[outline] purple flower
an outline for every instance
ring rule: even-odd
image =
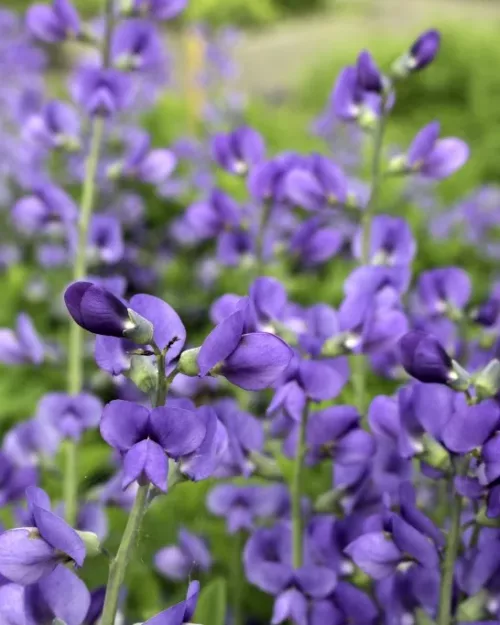
[[[472,287],[470,278],[465,270],[455,267],[444,267],[422,272],[418,280],[416,288],[416,312],[429,316],[447,314],[454,319],[457,312],[463,310],[470,298]]]
[[[30,463],[17,465],[4,450],[0,454],[0,505],[4,506],[12,502],[18,501],[24,497],[26,489],[36,484],[38,480],[38,473],[35,467]]]
[[[225,193],[215,188],[211,193],[207,201],[197,202],[188,207],[185,217],[186,222],[192,229],[192,234],[199,240],[214,238],[226,231],[231,231],[236,229],[240,225],[241,215],[241,210],[233,199]]]
[[[56,233],[65,232],[69,225],[75,222],[78,212],[76,205],[67,193],[55,185],[47,183],[42,183],[35,186],[32,194],[19,199],[12,209],[12,218],[16,227],[22,232],[32,236],[44,233]]]
[[[130,102],[132,91],[130,79],[125,73],[115,69],[103,69],[95,67],[81,67],[71,83],[72,98],[91,116],[102,116],[109,117],[123,110]]]
[[[79,36],[81,28],[79,15],[69,0],[53,0],[52,5],[35,4],[29,8],[26,17],[26,24],[28,29],[34,36],[43,41],[49,43],[54,43],[59,42],[71,37]]]
[[[166,610],[153,617],[145,622],[144,625],[181,625],[190,623],[195,610],[198,599],[200,586],[199,581],[192,581],[189,585],[186,598],[185,600],[172,606]]]
[[[265,154],[265,145],[261,135],[250,127],[243,126],[228,134],[217,134],[212,140],[212,151],[215,161],[223,168],[231,173],[239,175],[246,175],[253,166],[264,160]]]
[[[87,616],[91,602],[91,595],[84,583],[73,572],[62,565],[58,565],[50,574],[42,578],[35,584],[28,586],[24,589],[24,607],[27,618],[27,623],[45,623],[50,622],[54,619],[59,619],[67,625],[81,625]]]
[[[160,20],[168,20],[172,19],[181,13],[185,8],[187,4],[187,0],[132,0],[132,5],[135,11],[136,11],[140,14]]]
[[[381,580],[391,575],[402,565],[408,565],[415,564],[432,570],[438,567],[439,563],[438,555],[435,547],[427,538],[411,525],[393,513],[387,523],[387,527],[390,537],[386,536],[384,532],[368,532],[353,541],[345,550],[355,563],[368,575],[374,579]]]
[[[132,178],[136,178],[144,182],[158,185],[164,182],[173,172],[177,164],[177,159],[172,151],[165,149],[152,149],[149,134],[141,132],[134,136],[130,143],[128,151],[121,162],[111,167],[111,173],[115,167],[117,171],[121,176]]]
[[[440,32],[434,29],[430,29],[421,34],[411,47],[409,53],[407,61],[407,66],[410,71],[418,71],[424,68],[434,60],[439,50],[441,41],[441,36]]]
[[[96,397],[87,393],[83,393],[73,396],[62,393],[50,393],[43,396],[38,405],[36,416],[42,423],[47,424],[59,432],[63,438],[69,438],[78,441],[85,430],[97,427],[101,416],[103,407],[101,401]]]
[[[32,419],[17,424],[7,432],[3,440],[2,450],[11,461],[20,467],[27,467],[34,466],[44,457],[52,458],[55,454],[60,444],[60,436],[58,432],[47,423],[43,423],[38,419]]]
[[[111,46],[111,55],[115,66],[121,69],[147,71],[148,69],[157,67],[163,60],[163,46],[157,30],[151,22],[141,19],[130,19],[118,24],[114,31]]]
[[[190,577],[194,572],[199,571],[208,572],[212,565],[212,557],[205,540],[183,528],[180,528],[178,538],[178,545],[172,545],[162,548],[155,556],[155,567],[164,577],[177,581],[181,581]]]
[[[243,302],[240,308],[226,318],[208,335],[199,351],[197,359],[199,372],[202,377],[210,373],[222,375],[234,384],[246,390],[261,390],[273,385],[289,365],[293,354],[292,350],[285,342],[275,335],[263,332],[244,333],[247,315],[246,308],[247,303]]]
[[[437,339],[431,335],[422,331],[414,330],[404,335],[400,341],[400,346],[403,366],[409,375],[422,382],[431,383],[449,384],[455,381],[458,377],[453,368],[453,364],[452,360]]]
[[[375,86],[375,68],[370,61],[368,65],[366,57],[362,56],[357,67],[349,66],[343,69],[337,79],[331,98],[331,106],[334,113],[338,118],[346,122],[359,120],[362,125],[371,125],[376,118],[382,113],[382,97],[372,89],[366,89],[365,84],[371,87]],[[390,98],[386,105],[388,109],[392,106],[393,98]],[[383,80],[382,75],[379,80]]]
[[[15,331],[8,328],[0,328],[0,362],[11,365],[30,363],[38,365],[43,362],[45,354],[45,347],[37,333],[29,316],[22,312],[18,317]]]
[[[77,149],[79,145],[80,121],[76,111],[69,105],[62,101],[54,100],[49,102],[38,112],[28,117],[22,129],[23,137],[31,143],[44,149],[55,149],[62,148],[71,151]]]
[[[318,216],[314,216],[301,224],[294,233],[290,241],[290,249],[292,253],[297,255],[300,261],[305,267],[309,267],[324,263],[338,254],[341,250],[345,240],[345,233],[334,227],[330,227],[325,225],[322,218]]]
[[[439,139],[440,127],[439,122],[432,122],[419,131],[410,146],[406,158],[405,166],[412,172],[419,172],[423,177],[439,180],[447,178],[464,165],[469,157],[469,149],[466,143],[460,139],[452,137]]]
[[[116,264],[123,258],[125,249],[121,224],[116,216],[105,214],[97,214],[92,217],[89,230],[89,238],[87,252],[90,263]]]
[[[124,400],[114,400],[105,407],[102,417],[100,428],[101,434],[105,441],[123,455],[123,478],[122,485],[125,490],[134,481],[153,483],[159,490],[167,491],[168,463],[167,456],[176,459],[194,452],[201,444],[206,434],[206,428],[201,419],[192,411],[174,407],[158,407],[150,411],[145,407]]]
[[[154,325],[131,308],[127,308],[125,304],[110,292],[89,282],[75,282],[67,288],[64,295],[66,306],[74,321],[83,328],[95,334],[112,337],[125,337],[141,343],[149,343],[153,337]]]
[[[60,563],[73,562],[78,566],[82,566],[86,555],[85,546],[82,540],[75,531],[62,519],[50,511],[50,500],[46,493],[40,489],[30,486],[26,491],[26,495],[31,516],[32,526],[9,530],[0,535],[0,574],[15,583],[26,585],[32,584],[51,574]]]
[[[373,220],[371,232],[370,253],[370,260],[372,264],[391,265],[405,265],[410,264],[414,257],[416,252],[416,243],[407,221],[401,218],[384,215],[377,215]],[[361,259],[362,233],[359,229],[353,243],[353,252],[355,257]]]
[[[384,88],[384,79],[373,58],[369,51],[365,50],[359,54],[356,67],[358,80],[360,87],[367,92],[381,93]]]

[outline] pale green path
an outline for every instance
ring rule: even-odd
[[[241,84],[250,93],[268,93],[274,91],[285,91],[295,85],[314,64],[325,57],[332,56],[336,48],[357,41],[361,50],[366,44],[366,40],[375,37],[392,37],[395,33],[402,34],[408,33],[409,38],[414,37],[421,29],[456,20],[469,23],[471,29],[480,28],[486,21],[498,23],[500,33],[500,1],[489,0],[339,0],[341,6],[339,11],[304,19],[291,20],[261,32],[244,34],[237,51],[237,59],[241,66]]]

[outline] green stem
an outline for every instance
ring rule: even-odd
[[[451,611],[452,609],[452,602],[453,584],[455,565],[460,545],[461,535],[461,529],[460,525],[463,500],[461,496],[456,492],[454,492],[451,504],[450,517],[450,527],[448,533],[443,564],[442,568],[439,607],[437,625],[451,625],[452,619]],[[463,473],[462,467],[460,472]],[[453,485],[453,477],[451,482]]]
[[[110,566],[105,599],[100,625],[114,625],[118,606],[120,591],[122,585],[125,578],[126,570],[136,543],[141,523],[147,507],[149,484],[139,486],[134,505],[128,519],[126,527],[116,556],[112,561]]]
[[[232,570],[231,570],[233,586],[232,599],[232,625],[243,625],[244,621],[243,606],[242,602],[243,596],[243,589],[244,580],[242,564],[242,554],[244,543],[244,533],[240,530],[235,537],[235,544],[233,548],[233,555]]]
[[[371,191],[368,203],[362,217],[362,253],[361,264],[365,265],[369,264],[370,258],[370,251],[371,233],[373,217],[377,210],[382,180],[383,179],[381,166],[382,160],[382,152],[386,121],[385,111],[386,103],[386,98],[382,97],[382,113],[379,119],[375,130],[373,152],[371,168]]]
[[[262,213],[259,225],[259,227],[256,239],[256,247],[255,251],[256,257],[256,266],[255,264],[256,277],[262,275],[265,265],[263,257],[264,240],[266,228],[269,220],[272,208],[272,201],[266,200],[262,208]]]
[[[305,435],[308,412],[308,405],[303,412],[299,428],[299,433],[297,445],[297,452],[295,457],[292,484],[292,526],[293,556],[293,564],[294,568],[299,568],[302,566],[303,554],[303,546],[302,542],[303,538],[302,499],[302,485],[303,463],[305,452]]]

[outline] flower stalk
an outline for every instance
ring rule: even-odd
[[[293,548],[292,555],[294,568],[300,568],[303,563],[303,525],[301,499],[302,499],[303,466],[305,453],[305,437],[309,406],[305,406],[299,426],[299,430],[292,482],[292,540]]]

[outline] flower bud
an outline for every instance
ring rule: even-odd
[[[181,354],[178,365],[178,371],[183,374],[192,377],[199,376],[199,367],[197,362],[200,349],[199,347],[186,350]]]
[[[424,451],[420,457],[425,463],[434,468],[441,471],[447,471],[451,468],[449,452],[435,440],[425,435],[423,439]]]
[[[255,470],[255,474],[264,478],[274,480],[282,478],[283,474],[278,465],[273,459],[260,453],[252,450],[249,454],[250,461],[254,464]]]
[[[448,385],[455,390],[460,391],[466,391],[469,389],[471,382],[471,376],[459,363],[452,359],[452,369],[448,376]]]
[[[477,376],[475,379],[474,384],[479,401],[488,398],[493,397],[500,391],[500,362],[498,359],[494,359],[487,364]]]
[[[158,375],[157,368],[150,358],[144,358],[143,356],[135,355],[131,358],[130,368],[124,373],[140,390],[149,395],[156,392]]]
[[[392,158],[389,162],[388,167],[388,173],[396,175],[406,173],[408,170],[407,158],[405,154],[401,154]]]
[[[88,531],[77,531],[77,533],[82,540],[85,546],[86,552],[87,557],[96,557],[102,553],[102,549],[100,541],[98,537],[95,533]]]

